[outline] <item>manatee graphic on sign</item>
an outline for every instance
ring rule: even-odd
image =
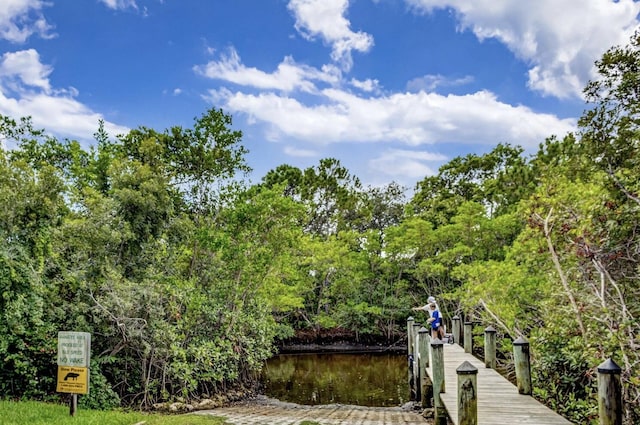
[[[57,392],[78,394],[87,394],[89,391],[89,369],[84,367],[78,367],[58,366],[57,385],[56,390]]]

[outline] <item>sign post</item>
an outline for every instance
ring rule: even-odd
[[[77,409],[77,394],[87,394],[89,391],[89,377],[90,355],[91,333],[81,332],[60,331],[58,334],[58,357],[57,392],[71,393],[70,408],[70,415],[74,416]]]

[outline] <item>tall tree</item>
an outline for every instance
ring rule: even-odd
[[[300,201],[304,182],[304,176],[302,171],[298,168],[285,164],[282,164],[275,169],[269,171],[262,179],[263,185],[269,188],[271,188],[279,184],[283,184],[283,195],[288,196],[295,200]]]
[[[492,216],[514,208],[518,201],[529,194],[534,188],[526,161],[521,155],[523,151],[521,147],[499,144],[490,152],[483,155],[469,154],[463,157],[457,157],[441,167],[437,176],[427,177],[417,184],[416,192],[411,202],[412,210],[438,226],[447,223],[456,213],[457,208],[464,202],[471,201],[483,204]]]
[[[605,325],[618,344],[616,351],[622,361],[624,378],[629,377],[629,385],[625,386],[625,399],[632,404],[640,398],[638,389],[639,363],[636,352],[640,344],[640,330],[638,326],[640,314],[640,303],[635,302],[640,294],[640,289],[638,272],[640,263],[639,213],[640,207],[640,32],[635,32],[628,45],[610,48],[596,64],[599,76],[586,86],[585,95],[594,108],[585,113],[579,122],[582,138],[582,146],[590,156],[592,169],[606,173],[608,194],[594,211],[589,232],[584,238],[576,242],[576,247],[585,257],[584,268],[592,273],[602,316],[609,320]],[[640,421],[640,413],[635,409],[628,409],[627,418],[633,422]]]
[[[640,167],[640,31],[635,33],[627,46],[610,48],[596,64],[599,76],[588,84],[584,91],[588,102],[594,107],[587,111],[579,121],[584,145],[594,161],[594,165],[606,172],[619,191],[635,203],[640,204],[640,188],[637,177],[637,171]]]
[[[9,396],[41,397],[54,390],[53,378],[46,372],[52,368],[51,334],[56,328],[56,324],[50,320],[50,312],[54,307],[49,303],[56,289],[46,277],[48,259],[56,249],[53,235],[69,211],[64,202],[64,183],[53,166],[42,165],[39,171],[33,169],[22,160],[9,161],[7,152],[0,148],[0,197],[3,201],[0,206],[0,356],[3,360],[0,364],[0,391]]]
[[[357,199],[356,190],[360,188],[360,183],[358,178],[351,175],[347,169],[336,159],[332,158],[321,159],[318,167],[309,167],[304,172],[304,184],[302,190],[302,198],[308,203],[309,211],[309,220],[307,224],[307,230],[313,234],[324,237],[334,235],[340,230],[346,228],[347,216],[353,211]]]
[[[310,234],[325,238],[335,235],[341,230],[348,229],[358,202],[358,191],[361,187],[359,179],[349,173],[348,169],[341,165],[340,161],[334,158],[325,158],[315,167],[309,167],[303,171],[295,167],[287,165],[282,165],[268,172],[262,179],[262,185],[269,188],[282,183],[283,194],[304,204],[307,210],[307,217],[305,221],[305,228]]]
[[[201,214],[213,211],[223,200],[224,189],[238,173],[245,173],[251,170],[245,161],[246,148],[241,144],[242,132],[232,129],[232,117],[221,110],[211,109],[194,121],[193,128],[184,129],[178,126],[160,132],[144,127],[133,130],[121,138],[121,152],[126,158],[137,161],[168,180],[180,193],[179,200],[187,204],[190,213]]]

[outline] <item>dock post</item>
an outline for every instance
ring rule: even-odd
[[[431,395],[431,391],[429,391],[428,378],[426,369],[429,365],[429,349],[428,345],[429,341],[429,331],[425,327],[421,327],[418,332],[418,357],[419,365],[418,376],[419,376],[417,388],[417,400],[421,402],[421,407],[429,407]]]
[[[433,393],[435,412],[435,424],[440,425],[445,425],[447,420],[446,410],[439,394],[445,392],[444,358],[443,350],[444,342],[439,339],[434,339],[431,341],[432,355],[431,361],[433,384]]]
[[[465,353],[471,353],[472,355],[473,349],[473,322],[466,321],[464,324],[464,349]]]
[[[408,360],[408,380],[410,395],[410,400],[415,400],[414,394],[413,380],[413,376],[414,350],[412,333],[413,331],[414,318],[410,316],[407,320],[407,338]]]
[[[456,369],[457,377],[457,383],[458,425],[477,425],[478,421],[477,404],[477,379],[478,369],[466,360]]]
[[[597,367],[598,375],[598,400],[600,425],[622,425],[622,397],[620,377],[621,368],[610,358]]]
[[[421,357],[425,366],[425,367],[429,367],[430,362],[429,355],[429,346],[430,336],[429,331],[426,327],[421,327],[418,332],[418,349]]]
[[[421,401],[422,397],[422,380],[424,372],[425,372],[423,364],[424,360],[424,354],[421,348],[421,339],[423,338],[422,331],[425,327],[420,327],[415,333],[414,360],[414,377],[415,395],[416,393],[415,401]]]
[[[423,326],[418,323],[414,323],[413,326],[412,337],[413,335],[413,348],[414,356],[413,373],[414,381],[413,386],[415,393],[415,400],[420,402],[420,396],[419,391],[420,391],[419,360],[419,343],[418,345],[419,329]]]
[[[452,332],[454,340],[454,342],[460,346],[462,346],[462,342],[460,336],[460,325],[461,321],[459,316],[455,315],[452,319]]]
[[[496,369],[496,329],[490,326],[484,330],[485,336],[485,364],[486,368]]]
[[[513,341],[513,346],[515,366],[517,385],[519,393],[526,395],[532,395],[532,390],[530,364],[530,348],[529,343],[524,337],[520,337]]]

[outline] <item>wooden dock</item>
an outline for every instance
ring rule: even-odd
[[[458,424],[457,377],[456,369],[466,360],[478,369],[477,380],[477,393],[478,425],[514,425],[519,424],[552,425],[563,425],[572,424],[567,420],[530,396],[519,394],[517,387],[491,368],[486,368],[484,362],[467,353],[457,344],[444,344],[443,349],[445,385],[445,392],[440,395],[441,399],[450,419],[454,424]],[[433,380],[433,373],[431,369],[432,361],[427,369],[428,376]]]

